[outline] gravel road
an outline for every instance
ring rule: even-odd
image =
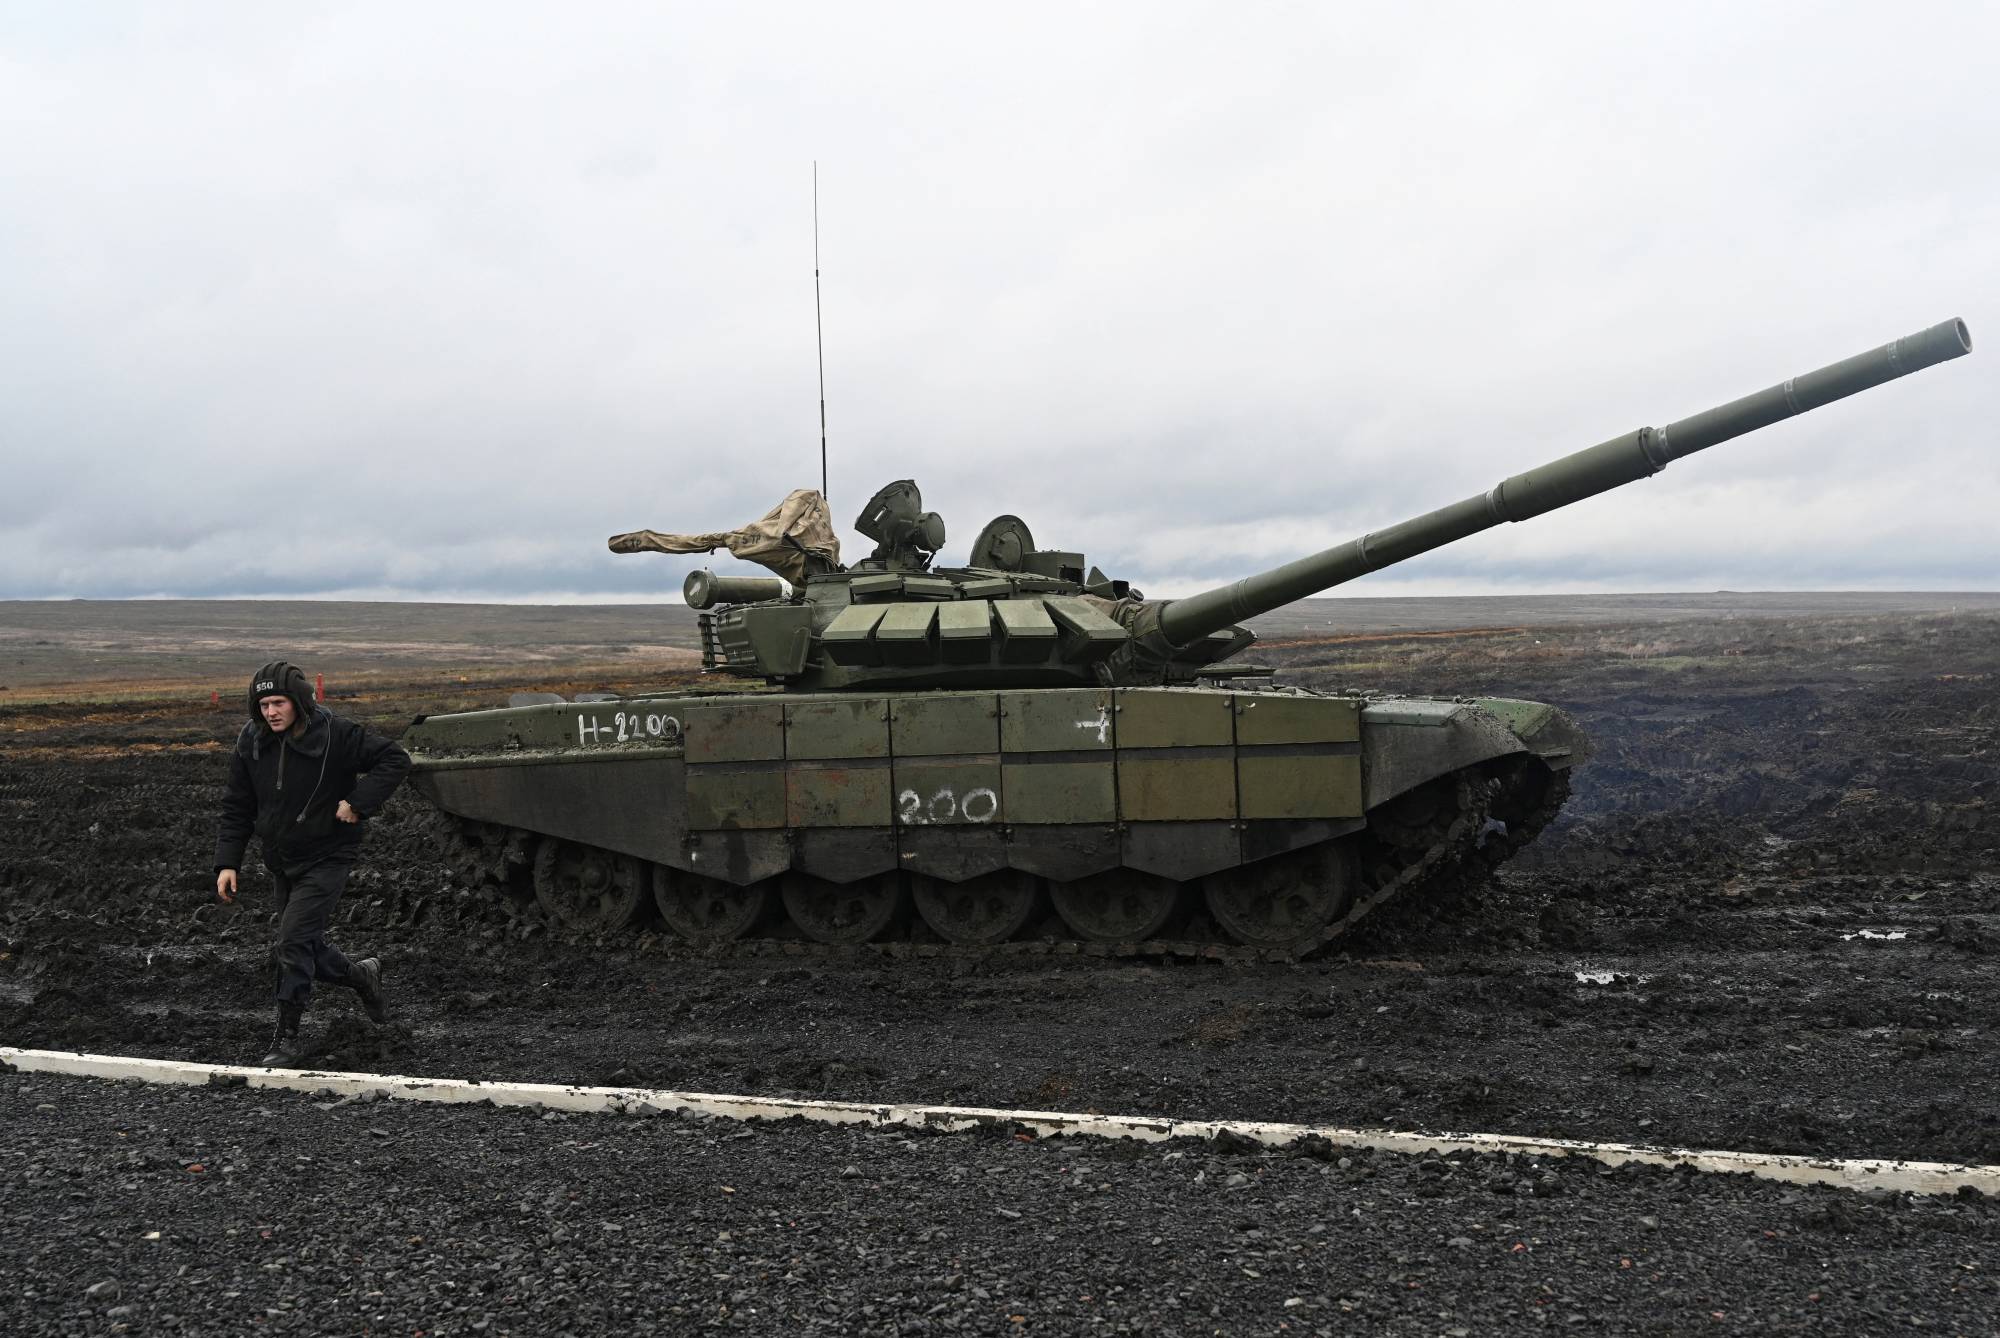
[[[1489,1157],[1419,1158],[1241,1151],[1209,1145],[894,1132],[353,1102],[240,1090],[143,1088],[89,1079],[0,1076],[6,1210],[0,1242],[12,1279],[0,1293],[0,1323],[10,1332],[586,1333],[636,1328],[809,1332],[1475,1334],[1551,1327],[1592,1333],[1990,1331],[1999,1308],[2000,1202],[1788,1187],[1742,1178]]]

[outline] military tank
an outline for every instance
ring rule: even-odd
[[[1528,471],[1444,508],[1186,599],[1151,600],[1065,549],[1040,549],[1022,519],[1002,515],[979,532],[964,566],[938,566],[945,528],[908,479],[878,491],[855,525],[878,546],[868,558],[843,567],[818,493],[796,492],[742,551],[791,579],[691,573],[684,594],[699,614],[705,680],[701,687],[627,697],[529,697],[505,708],[419,718],[405,735],[417,787],[457,825],[467,872],[535,899],[562,925],[601,932],[656,919],[687,944],[708,948],[745,941],[989,947],[1028,936],[1066,951],[1297,957],[1320,950],[1388,900],[1478,876],[1534,838],[1560,807],[1589,742],[1558,707],[1530,701],[1318,692],[1271,683],[1269,672],[1235,658],[1255,641],[1244,621],[1502,523],[1530,519],[1657,472],[1671,461],[1971,350],[1966,324],[1954,320],[1660,428],[1642,428]],[[659,536],[647,531],[614,539],[614,549],[718,547],[732,535]]]

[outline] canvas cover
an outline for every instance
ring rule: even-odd
[[[839,543],[825,499],[817,489],[794,490],[761,519],[729,531],[689,534],[676,534],[644,530],[612,536],[608,542],[611,552],[624,553],[649,551],[679,554],[710,552],[722,547],[738,558],[758,563],[799,587],[810,573],[838,569]]]

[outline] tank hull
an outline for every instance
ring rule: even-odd
[[[893,883],[935,900],[958,888],[998,888],[1017,900],[1039,882],[1070,909],[1118,891],[1119,876],[1184,890],[1331,851],[1362,851],[1372,823],[1430,789],[1471,776],[1492,787],[1543,784],[1585,758],[1585,739],[1565,714],[1541,703],[1322,695],[1293,689],[1101,688],[973,692],[685,695],[537,705],[425,718],[406,734],[418,786],[443,812],[479,829],[542,880],[553,878],[535,859],[558,844],[609,857],[593,877],[663,888],[713,883],[720,889],[868,888],[879,902]],[[610,919],[641,919],[628,894],[604,913]],[[1093,938],[1115,930],[1067,911]]]

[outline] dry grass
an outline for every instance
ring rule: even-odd
[[[411,666],[327,676],[327,693],[336,706],[365,715],[371,703],[439,702],[426,708],[436,712],[493,704],[494,693],[505,691],[652,691],[689,686],[700,678],[700,657],[690,652],[664,651],[637,664],[632,660],[526,664],[439,664],[434,672],[413,674]],[[55,706],[157,706],[156,714],[183,718],[189,704],[211,704],[234,715],[243,709],[243,682],[218,685],[213,679],[74,678],[0,691],[0,708],[31,708]],[[134,717],[121,712],[116,718],[129,723]],[[111,719],[93,714],[90,721]],[[37,717],[12,716],[15,721]]]

